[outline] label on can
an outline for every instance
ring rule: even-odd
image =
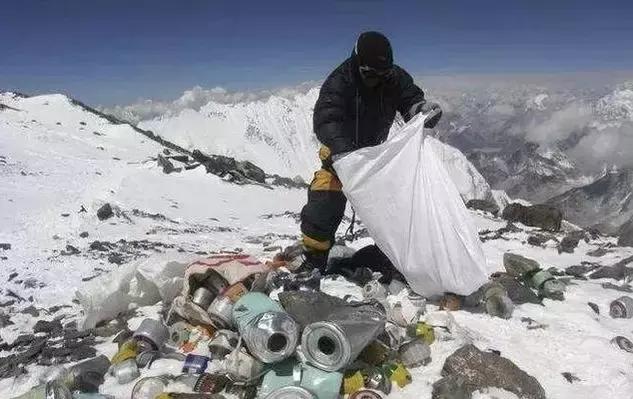
[[[184,362],[182,372],[187,373],[202,374],[206,369],[208,364],[209,358],[205,356],[196,355],[192,354],[188,354]]]
[[[228,297],[233,303],[237,302],[240,298],[248,292],[248,290],[244,284],[240,282],[232,285],[225,290],[221,295]]]

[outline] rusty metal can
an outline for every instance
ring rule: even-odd
[[[617,336],[611,340],[612,344],[619,349],[623,350],[630,353],[633,353],[633,342],[627,338],[622,336]]]

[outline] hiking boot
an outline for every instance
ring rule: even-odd
[[[288,264],[288,269],[295,273],[299,273],[310,272],[313,270],[317,270],[321,272],[324,272],[327,266],[328,254],[327,252],[323,252],[311,251],[304,250],[304,252],[293,261]],[[291,268],[291,265],[296,266]]]

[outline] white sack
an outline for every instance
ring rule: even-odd
[[[433,150],[431,142],[434,138],[423,136],[424,115],[418,115],[383,144],[354,151],[337,160],[334,167],[342,183],[344,192],[358,215],[379,247],[405,277],[415,292],[428,296],[450,292],[463,295],[471,294],[487,281],[491,271],[487,265],[477,231],[454,183]]]

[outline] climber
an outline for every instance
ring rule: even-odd
[[[393,63],[392,49],[389,40],[381,33],[371,31],[362,33],[357,40],[351,56],[335,69],[324,82],[314,109],[313,128],[322,145],[318,153],[323,167],[315,173],[308,192],[308,201],[301,213],[301,225],[303,248],[302,270],[318,269],[323,271],[326,265],[328,253],[334,242],[334,237],[345,211],[346,199],[341,189],[341,184],[333,167],[333,161],[345,153],[384,142],[398,111],[406,123],[417,113],[436,115],[425,122],[425,127],[432,128],[438,123],[442,113],[439,105],[425,100],[424,92],[414,84],[412,77],[403,69]]]

